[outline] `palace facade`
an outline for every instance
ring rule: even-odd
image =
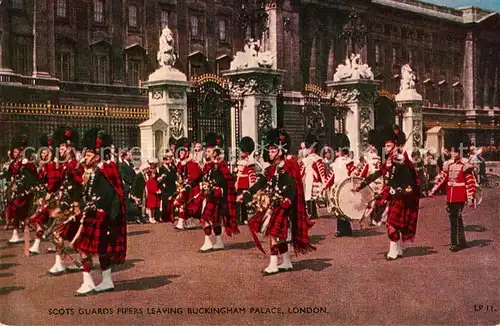
[[[248,36],[263,35],[263,47],[276,53],[275,68],[285,70],[281,99],[280,124],[291,131],[295,143],[302,138],[308,127],[305,107],[308,101],[306,86],[326,90],[325,82],[332,80],[337,66],[345,60],[348,52],[360,53],[363,61],[371,67],[377,80],[381,80],[380,99],[376,99],[376,120],[380,123],[392,122],[397,111],[392,97],[399,92],[401,66],[409,62],[417,75],[417,90],[424,98],[424,126],[426,130],[436,126],[449,130],[466,130],[477,145],[499,144],[500,138],[500,14],[474,7],[454,9],[412,0],[276,0],[270,1],[228,0],[3,0],[0,5],[0,101],[4,103],[45,104],[70,106],[94,106],[147,107],[147,91],[141,85],[157,67],[158,38],[163,27],[167,26],[174,32],[178,57],[176,65],[191,81],[204,74],[221,75],[221,71],[228,69],[235,53],[243,49],[244,41]],[[333,122],[326,119],[326,128],[335,133]]]

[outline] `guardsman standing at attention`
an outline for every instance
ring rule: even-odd
[[[460,156],[467,147],[468,141],[466,137],[456,137],[450,145],[451,159],[444,163],[443,169],[437,179],[436,184],[430,193],[431,198],[442,187],[446,185],[446,195],[447,211],[449,215],[451,234],[451,240],[450,251],[457,252],[467,247],[462,216],[462,212],[465,205],[468,201],[470,207],[475,207],[475,196],[477,187],[473,172],[473,165]]]

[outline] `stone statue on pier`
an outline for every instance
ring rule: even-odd
[[[415,90],[415,85],[416,77],[414,72],[410,66],[409,64],[406,64],[402,66],[401,71],[401,77],[400,92],[406,91],[409,90]]]
[[[345,58],[345,64],[339,64],[334,75],[334,81],[338,81],[355,80],[363,79],[374,80],[374,75],[370,67],[366,64],[362,63],[360,54],[353,54]]]
[[[149,81],[168,80],[187,81],[186,75],[174,67],[177,57],[175,53],[174,46],[175,40],[172,31],[166,26],[162,31],[161,35],[159,39],[159,50],[157,53],[157,59],[160,66],[158,69],[149,76]]]
[[[270,51],[261,51],[261,45],[259,40],[252,39],[248,39],[246,42],[243,53],[242,51],[237,52],[231,64],[230,69],[235,70],[247,68],[255,68],[259,67],[264,68],[271,68],[274,61],[274,57]]]

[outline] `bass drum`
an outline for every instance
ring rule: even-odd
[[[375,192],[369,185],[358,192],[351,191],[355,188],[364,180],[359,177],[349,177],[343,181],[334,189],[333,198],[334,206],[338,214],[354,221],[361,221],[365,216],[369,204],[375,200]]]

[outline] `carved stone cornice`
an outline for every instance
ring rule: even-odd
[[[229,85],[232,97],[241,97],[251,95],[268,95],[275,96],[279,90],[281,80],[282,72],[280,71],[268,69],[244,69],[246,70],[230,71],[226,72],[224,75],[230,80]]]
[[[351,103],[372,103],[377,96],[377,89],[380,82],[369,80],[353,80],[355,81],[331,82],[327,82],[329,90],[329,96],[334,106],[340,106]]]

